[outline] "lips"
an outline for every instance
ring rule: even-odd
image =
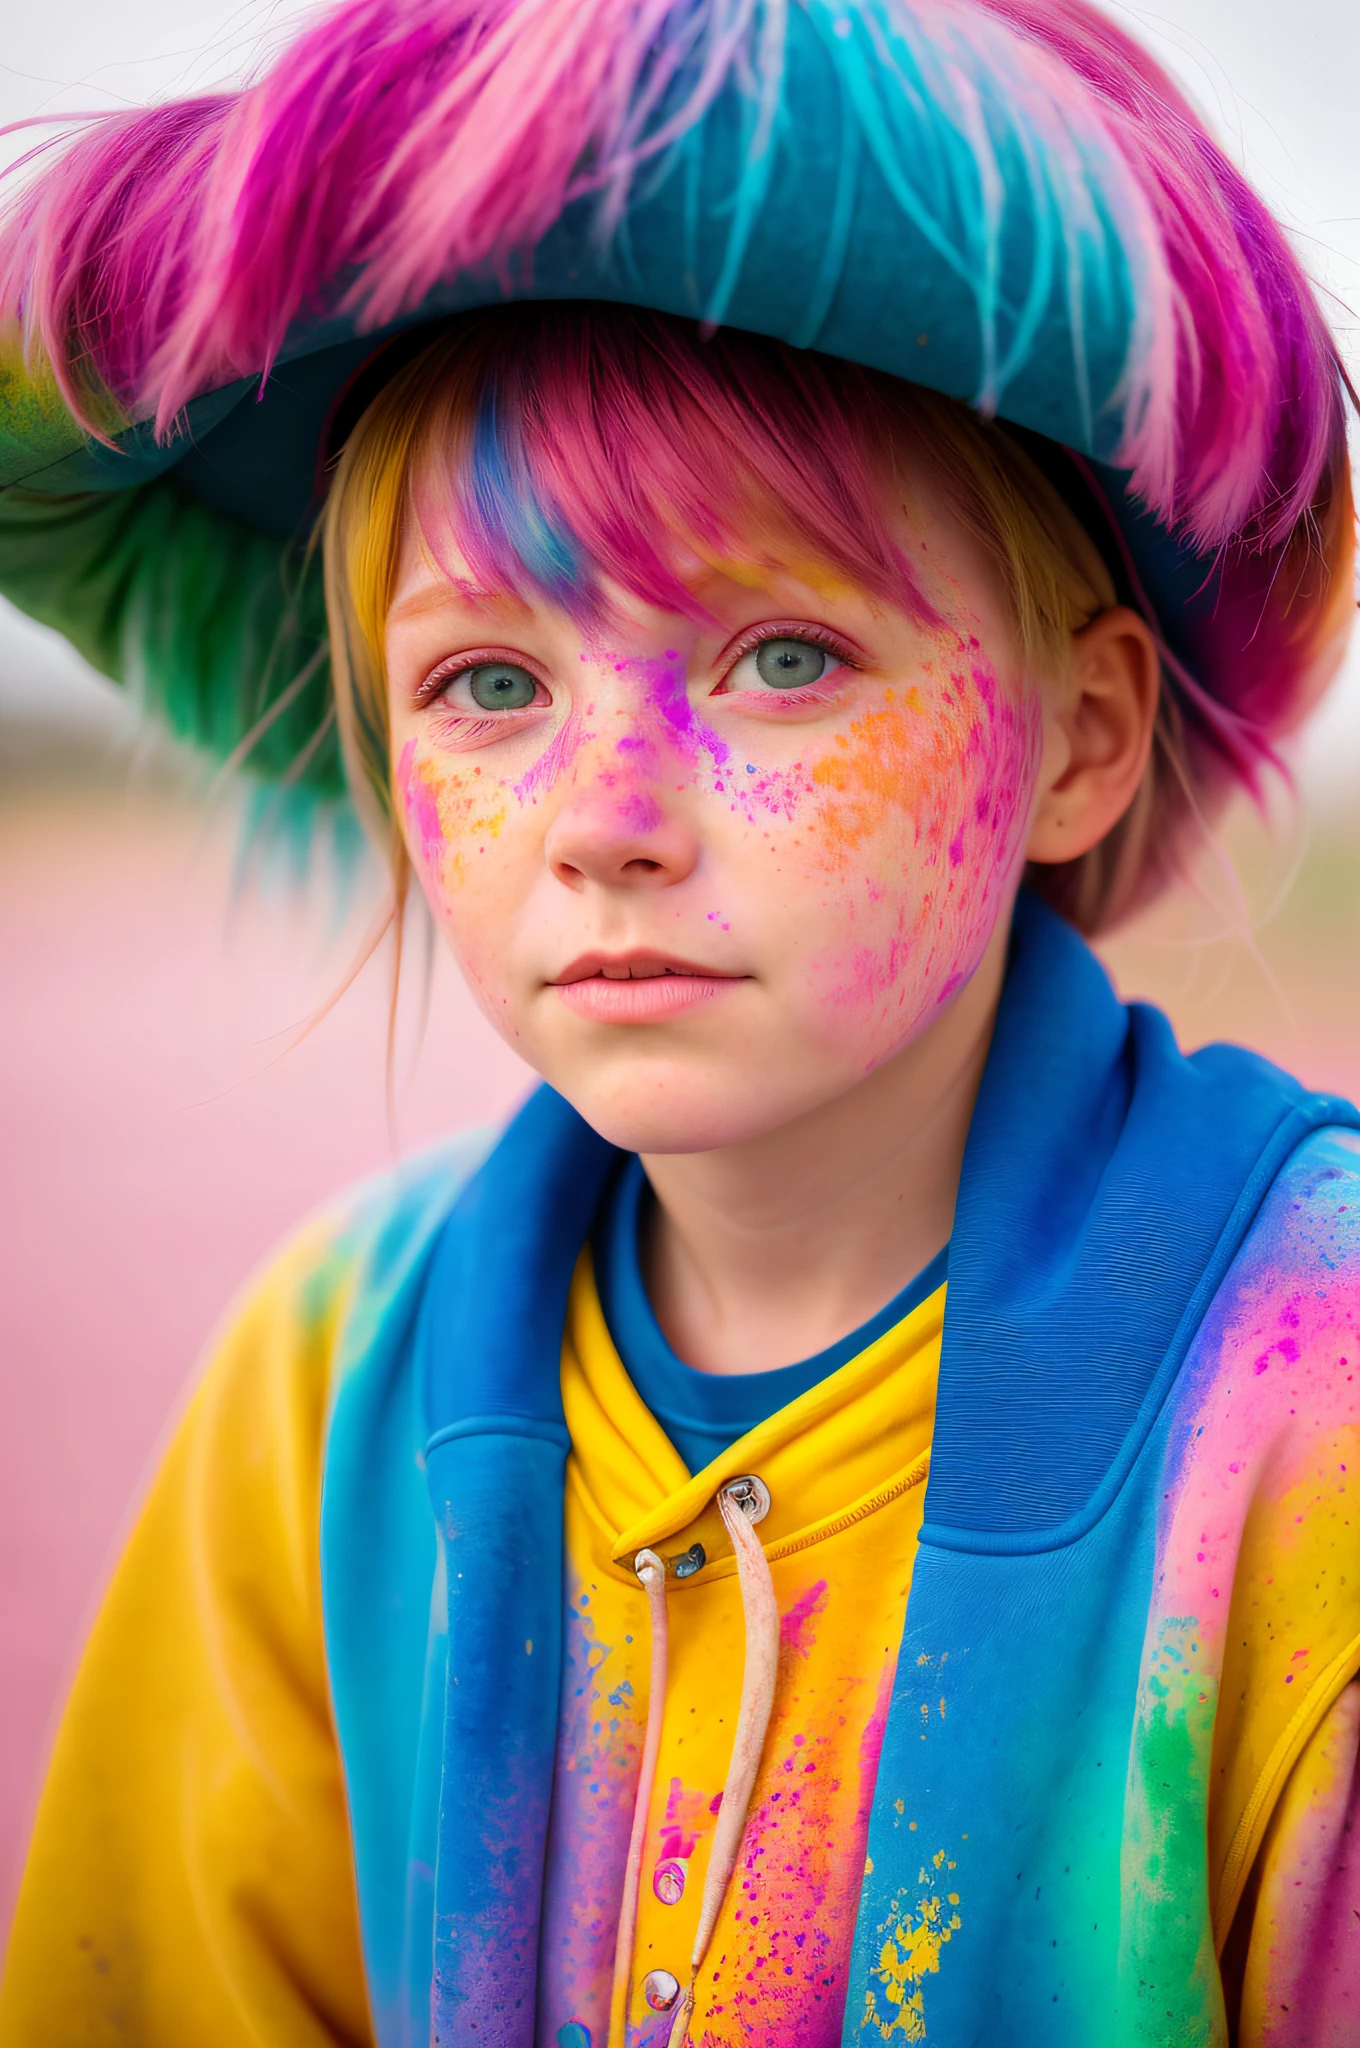
[[[724,973],[709,966],[672,956],[635,950],[624,954],[587,953],[570,964],[551,984],[570,1009],[593,1021],[613,1023],[641,1023],[659,1021],[716,999],[750,977]]]
[[[594,952],[582,955],[551,980],[559,987],[595,977],[618,981],[652,979],[668,975],[717,980],[740,979],[746,977],[729,975],[716,968],[670,955],[634,949],[617,955]]]

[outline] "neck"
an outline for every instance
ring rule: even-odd
[[[659,1205],[643,1256],[648,1291],[662,1329],[678,1357],[697,1369],[722,1374],[769,1370],[806,1358],[849,1334],[901,1291],[949,1240],[967,1132],[991,1037],[1004,969],[1009,920],[1003,918],[976,973],[939,1018],[900,1053],[843,1095],[756,1139],[703,1154],[646,1155],[643,1162]]]

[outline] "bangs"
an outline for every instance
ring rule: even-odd
[[[892,445],[885,399],[870,373],[732,331],[704,339],[692,324],[626,309],[559,305],[472,317],[416,359],[386,402],[391,414],[419,410],[410,438],[407,514],[432,565],[458,587],[554,603],[581,625],[606,616],[608,585],[666,611],[702,617],[692,586],[696,570],[720,570],[741,580],[781,570],[813,583],[852,584],[924,618],[934,618],[894,532],[884,450]]]

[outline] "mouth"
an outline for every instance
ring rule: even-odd
[[[711,1001],[750,978],[672,956],[634,950],[613,956],[595,952],[579,957],[549,983],[571,1010],[593,1021],[613,1023],[642,1023],[661,1020]]]

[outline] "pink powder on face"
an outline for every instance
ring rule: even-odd
[[[431,879],[437,881],[441,874],[444,839],[437,798],[427,775],[415,765],[416,743],[413,739],[408,741],[401,754],[397,772],[397,782],[419,856]]]
[[[415,742],[404,749],[396,771],[414,850],[449,916],[453,893],[489,871],[507,811],[534,809],[569,779],[587,829],[622,840],[657,833],[675,806],[699,806],[720,862],[731,852],[752,880],[778,874],[777,891],[796,913],[788,939],[821,1029],[856,1071],[870,1071],[902,1048],[967,982],[986,949],[1017,871],[1042,732],[1038,698],[1001,684],[975,641],[941,626],[933,653],[910,655],[910,680],[853,696],[865,708],[798,733],[799,760],[766,770],[744,755],[760,742],[749,721],[740,723],[742,753],[709,727],[692,699],[684,661],[675,649],[645,656],[589,643],[587,661],[607,687],[558,726],[537,760],[511,785],[487,762],[442,757],[417,758]],[[536,829],[516,824],[517,858],[529,852]],[[700,910],[707,924],[742,934],[727,914]],[[776,712],[769,728],[787,755],[791,744]]]
[[[794,822],[804,800],[813,793],[813,784],[802,763],[797,761],[787,770],[759,771],[754,764],[745,764],[745,774],[733,774],[727,785],[732,807],[753,824],[762,818]]]
[[[654,799],[647,793],[635,790],[626,795],[619,804],[618,809],[620,818],[630,830],[642,835],[655,831],[663,823],[663,813]]]
[[[604,656],[615,672],[636,677],[641,682],[643,705],[639,724],[615,741],[615,751],[636,769],[660,772],[663,749],[678,757],[691,771],[702,767],[705,755],[715,772],[712,793],[729,797],[730,806],[752,823],[763,817],[794,820],[801,800],[811,793],[811,783],[800,762],[787,769],[762,770],[755,762],[736,763],[730,745],[697,710],[690,695],[685,665],[677,652],[667,650],[661,657]]]
[[[633,831],[652,831],[661,822],[663,814],[648,784],[657,781],[672,786],[676,756],[690,773],[702,765],[704,756],[719,769],[731,754],[726,742],[698,716],[690,699],[685,664],[676,650],[657,656],[632,656],[595,644],[587,657],[619,678],[630,704],[625,728],[612,742],[618,770],[598,772],[601,787],[621,790],[618,812]],[[590,704],[590,721],[574,713],[542,760],[516,786],[516,795],[536,797],[549,790],[599,724],[597,704]]]

